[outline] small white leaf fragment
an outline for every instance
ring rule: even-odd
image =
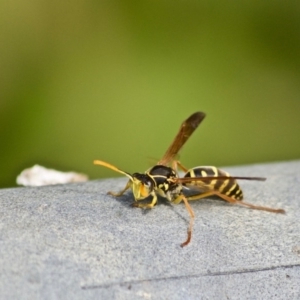
[[[23,170],[17,178],[17,184],[25,186],[39,186],[59,184],[64,184],[74,182],[83,182],[89,180],[87,175],[74,172],[63,172],[52,169],[48,169],[42,166],[38,165],[32,166],[34,167]]]

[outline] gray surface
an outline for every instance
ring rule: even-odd
[[[300,161],[230,168],[226,168],[232,175],[269,177],[266,182],[241,182],[247,200],[252,203],[287,209],[287,215],[279,215],[230,205],[221,201],[211,200],[193,201],[191,205],[196,215],[193,239],[189,246],[181,248],[179,244],[185,240],[188,221],[188,215],[183,204],[174,206],[162,201],[152,210],[146,211],[131,207],[132,197],[131,192],[118,199],[106,195],[107,190],[119,190],[126,182],[125,178],[37,188],[21,188],[0,190],[0,299],[193,299],[300,299]]]

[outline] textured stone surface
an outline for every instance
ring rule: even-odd
[[[147,211],[130,207],[133,197],[130,192],[117,199],[105,194],[109,190],[119,190],[126,184],[125,178],[43,187],[6,189],[0,190],[0,299],[7,299],[149,299],[300,299],[300,161],[226,168],[232,175],[251,176],[267,176],[267,182],[241,182],[246,200],[251,203],[286,209],[286,215],[274,214],[230,205],[224,202],[211,199],[191,202],[196,217],[192,242],[183,249],[179,244],[185,240],[189,217],[184,205],[172,205],[161,199],[155,208]]]

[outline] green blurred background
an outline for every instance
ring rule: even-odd
[[[221,166],[296,159],[300,159],[300,120],[300,1],[105,1],[75,0],[71,2],[43,0],[11,1],[0,1],[0,158],[1,164],[0,187],[14,186],[17,174],[23,169],[37,163],[48,167],[66,171],[73,170],[86,173],[92,178],[120,176],[110,170],[92,165],[93,159],[101,159],[109,162],[128,172],[143,171],[149,167],[154,160],[160,158],[174,137],[182,121],[198,109],[207,113],[206,119],[181,152],[181,161],[188,167],[199,165],[212,165]]]

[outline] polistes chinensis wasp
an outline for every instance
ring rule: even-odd
[[[175,159],[179,151],[205,117],[205,113],[201,112],[196,112],[183,122],[175,138],[160,161],[153,167],[149,169],[144,173],[135,173],[131,174],[121,170],[114,166],[106,162],[98,160],[93,161],[95,165],[100,165],[113,170],[127,176],[129,180],[124,189],[117,193],[109,191],[108,194],[118,197],[124,194],[126,190],[131,188],[135,199],[133,206],[143,208],[153,208],[157,202],[157,195],[161,196],[173,203],[177,204],[183,201],[190,216],[187,239],[181,245],[182,247],[188,245],[191,239],[194,219],[194,213],[188,201],[201,199],[210,196],[217,196],[226,201],[232,204],[237,204],[251,208],[276,213],[285,213],[284,209],[277,209],[255,205],[242,201],[243,197],[243,193],[236,180],[239,179],[264,181],[266,178],[258,177],[243,177],[231,176],[226,172],[211,166],[207,167],[195,167],[191,169],[186,169],[180,162]],[[184,189],[196,189],[196,193],[187,197],[184,193]],[[151,202],[147,203],[137,202],[146,198],[152,196]],[[178,174],[178,168],[184,171],[185,175],[180,178]]]

